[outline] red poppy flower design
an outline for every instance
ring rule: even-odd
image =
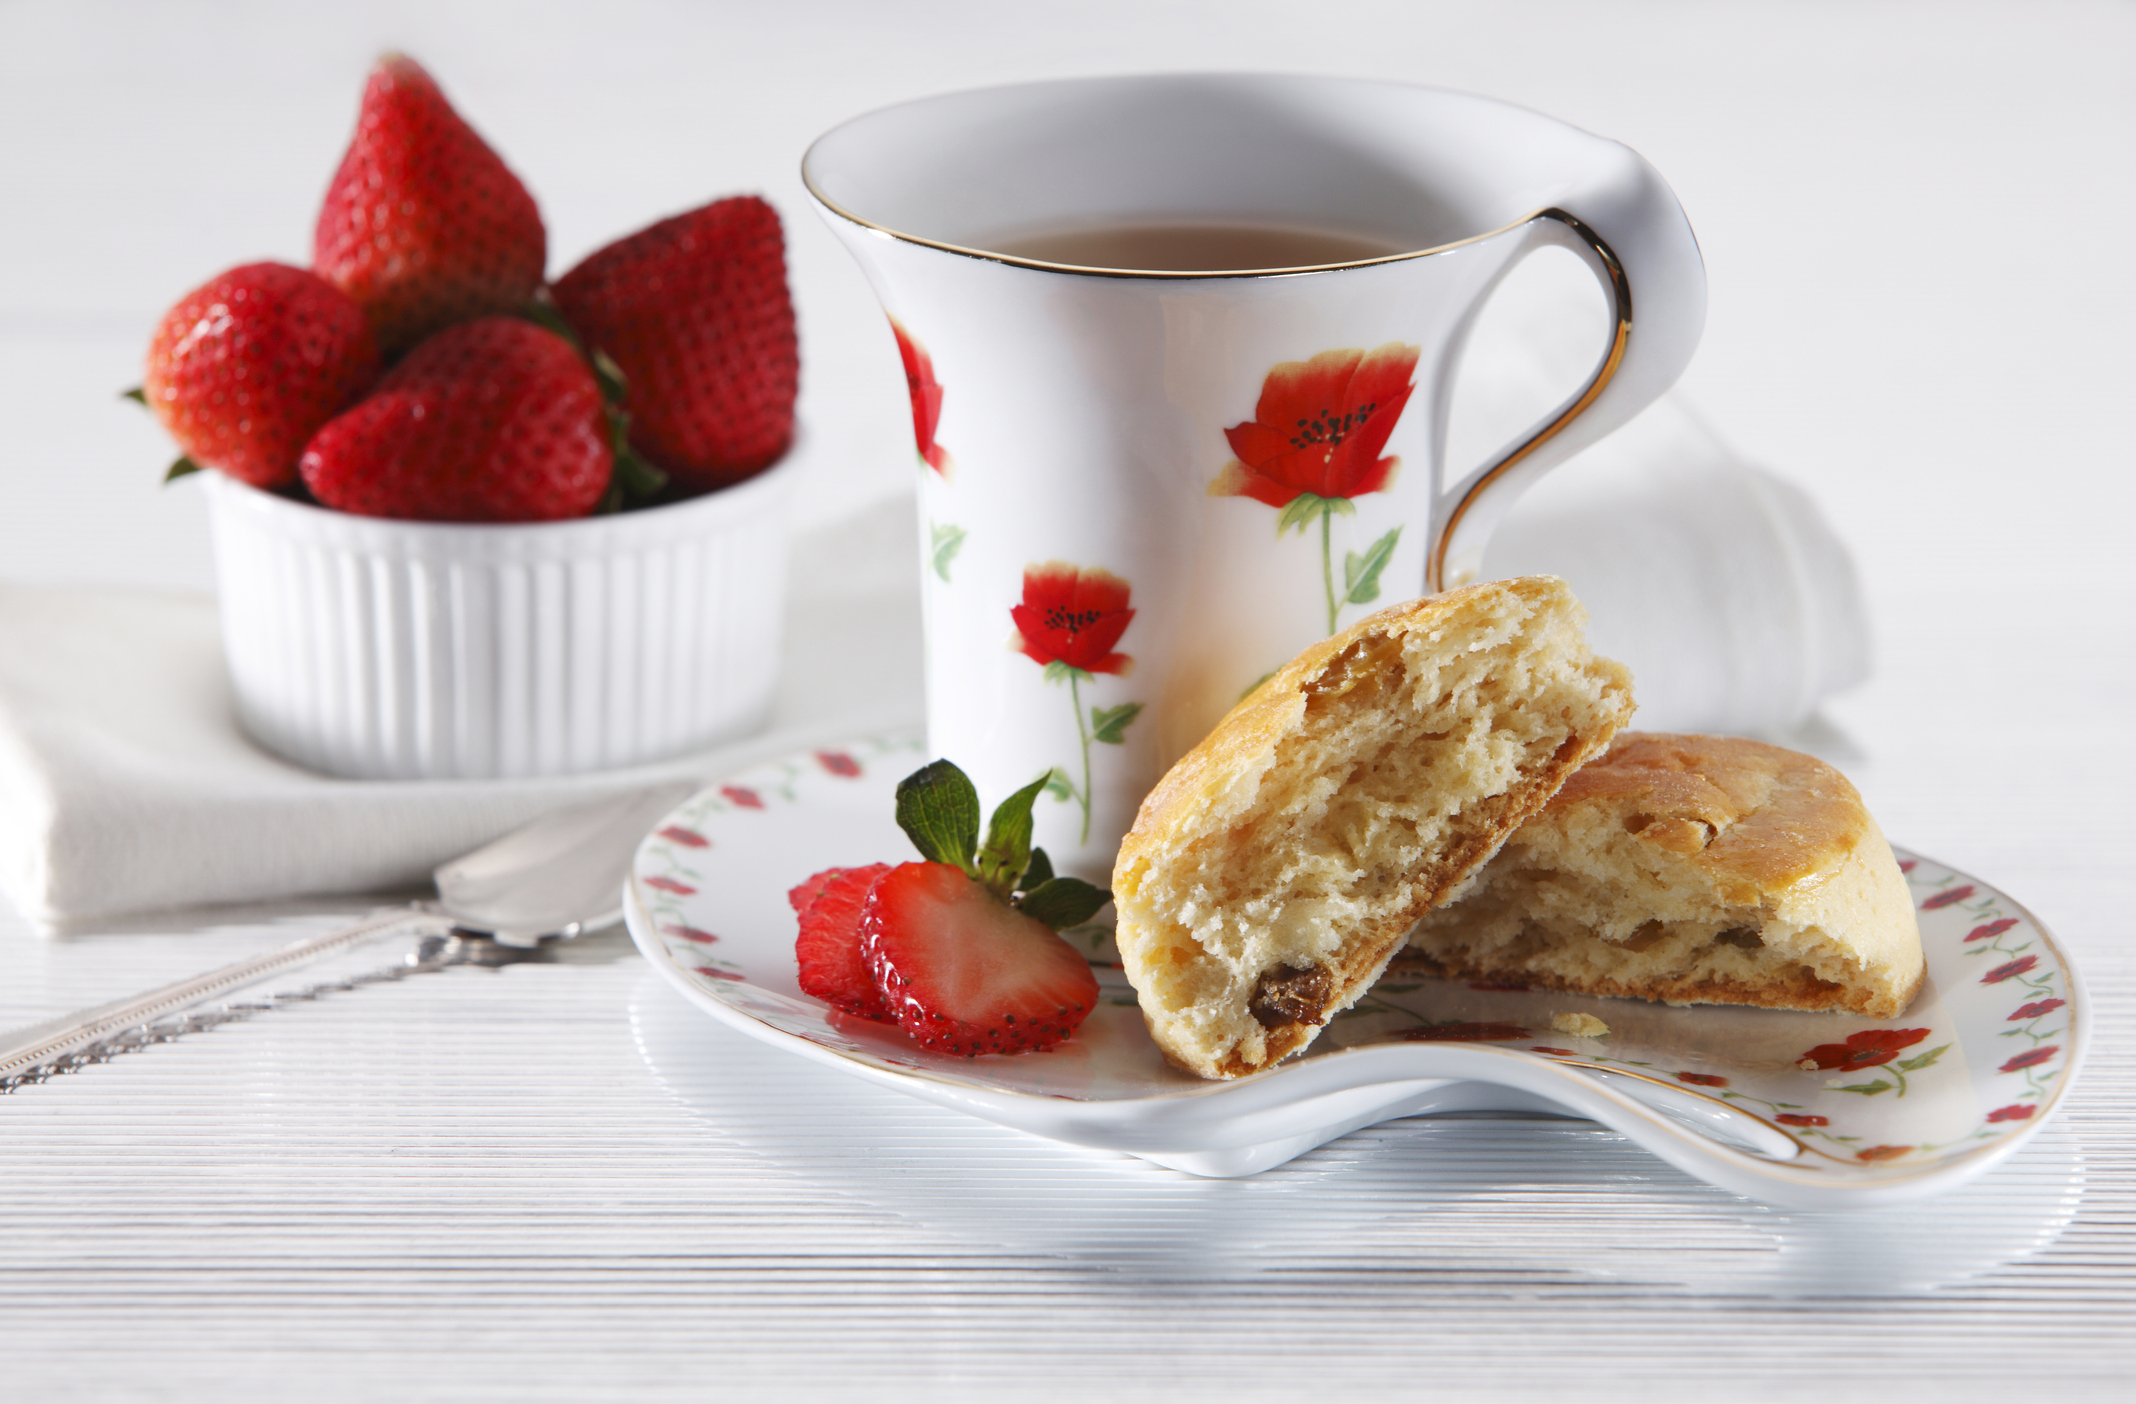
[[[1900,861],[1899,866],[1901,873],[1912,873],[1917,866],[1918,860],[1910,859]]]
[[[710,966],[698,966],[693,969],[698,975],[724,980],[738,982],[746,982],[746,977],[737,972]]]
[[[1467,1022],[1442,1025],[1415,1027],[1399,1031],[1393,1037],[1405,1041],[1491,1042],[1517,1040],[1533,1036],[1524,1027],[1508,1023]]]
[[[2000,1066],[1999,1073],[2011,1073],[2041,1065],[2053,1059],[2060,1051],[2059,1045],[2046,1045],[2012,1057]]]
[[[1713,1075],[1683,1071],[1679,1071],[1675,1075],[1679,1081],[1689,1084],[1702,1086],[1725,1087],[1729,1085],[1729,1079],[1724,1076]]]
[[[1987,1113],[1986,1122],[1993,1123],[2028,1120],[2034,1115],[2037,1108],[2029,1104],[2010,1104]]]
[[[751,788],[732,785],[721,786],[721,795],[735,805],[745,808],[762,810],[765,806],[762,798]]]
[[[945,391],[935,377],[930,357],[923,347],[893,318],[892,325],[908,386],[916,445],[920,458],[931,468],[946,478],[952,466],[948,454],[934,439]]]
[[[1796,1065],[1806,1071],[1815,1070],[1853,1072],[1888,1063],[1901,1051],[1922,1041],[1931,1031],[1927,1029],[1904,1030],[1868,1030],[1851,1035],[1843,1044],[1820,1045],[1807,1051]]]
[[[1982,977],[1981,984],[1996,984],[2027,973],[2037,966],[2038,960],[2037,956],[2029,955],[1996,967]]]
[[[1878,1145],[1856,1152],[1856,1159],[1865,1162],[1874,1162],[1891,1160],[1903,1157],[1915,1148],[1911,1146]]]
[[[1323,352],[1306,361],[1279,363],[1265,378],[1253,420],[1228,428],[1224,434],[1236,457],[1209,488],[1211,496],[1246,496],[1280,510],[1305,492],[1323,498],[1349,498],[1384,489],[1398,466],[1398,460],[1379,456],[1413,389],[1410,381],[1421,351],[1415,346],[1391,342],[1372,350],[1346,349]]]
[[[679,825],[669,825],[657,831],[659,836],[675,843],[694,848],[703,848],[709,846],[710,840],[693,830]]]
[[[662,927],[663,933],[698,944],[707,944],[716,943],[720,938],[714,934],[685,924],[673,923]]]
[[[1025,568],[1022,601],[1010,611],[1017,630],[1019,651],[1041,665],[1059,663],[1086,674],[1125,675],[1132,668],[1132,658],[1113,650],[1137,612],[1129,607],[1130,585],[1104,569],[1078,567],[1055,561]]]
[[[1925,911],[1936,910],[1962,902],[1974,895],[1976,889],[1971,885],[1963,885],[1931,896],[1921,904],[1921,909]]]
[[[2008,1016],[2008,1021],[2015,1021],[2039,1017],[2065,1005],[2065,1001],[2059,997],[2025,1004]]]
[[[2005,918],[1978,926],[1963,939],[1965,943],[1994,938],[2018,925],[2016,918]]]
[[[1567,1057],[1576,1056],[1573,1050],[1541,1046],[1533,1046],[1530,1051],[1555,1056]]]
[[[1799,1127],[1823,1127],[1829,1125],[1829,1119],[1821,1115],[1790,1113],[1782,1113],[1775,1116],[1775,1121],[1783,1125]]]
[[[842,752],[819,751],[815,754],[817,761],[827,773],[843,778],[856,778],[862,774],[862,767],[849,755]]]
[[[644,879],[645,885],[663,891],[678,895],[692,895],[698,890],[694,887],[673,879],[656,875]]]

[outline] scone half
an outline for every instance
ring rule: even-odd
[[[1600,753],[1634,708],[1628,671],[1589,652],[1584,610],[1561,580],[1534,577],[1475,585],[1387,609],[1306,650],[1236,707],[1147,797],[1120,851],[1113,877],[1120,953],[1154,1040],[1172,1062],[1210,1078],[1245,1076],[1300,1049],[1377,979],[1415,921],[1471,874],[1588,759]]]
[[[1601,758],[1575,775],[1453,902],[1425,917],[1409,946],[1443,974],[1680,1004],[1725,1003],[1803,1010],[1843,1010],[1883,1019],[1902,1013],[1922,984],[1926,967],[1911,897],[1890,848],[1854,788],[1837,770],[1813,757],[1743,738],[1627,733]]]

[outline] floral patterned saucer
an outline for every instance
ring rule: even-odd
[[[1436,1111],[1554,1111],[1589,1117],[1625,1134],[1681,1169],[1735,1192],[1791,1207],[1828,1208],[1912,1199],[1956,1186],[2008,1156],[2052,1115],[2078,1070],[2091,1018],[2073,965],[2033,916],[1985,883],[1902,851],[1928,957],[1928,984],[1899,1019],[1699,1006],[1682,1008],[1407,976],[1398,965],[1303,1056],[1248,1079],[1210,1084],[1168,1066],[1148,1038],[1104,924],[1067,933],[1090,951],[1105,998],[1075,1038],[1045,1054],[967,1060],[928,1053],[890,1027],[841,1015],[798,991],[787,889],[819,869],[911,857],[892,815],[895,782],[927,759],[916,738],[868,738],[762,766],[692,797],[641,844],[625,896],[629,930],[644,955],[693,1004],[743,1032],[866,1079],[1044,1137],[1135,1155],[1196,1174],[1237,1175],[1269,1168],[1362,1125]],[[1610,1032],[1590,1039],[1551,1031],[1553,1017],[1577,1012],[1601,1018]]]

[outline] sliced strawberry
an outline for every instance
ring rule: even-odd
[[[418,520],[492,522],[556,520],[587,516],[607,491],[614,463],[599,385],[583,359],[563,338],[517,317],[494,317],[456,325],[427,340],[384,377],[372,395],[324,426],[306,447],[300,464],[304,480],[320,503],[361,515]]]
[[[555,282],[552,292],[558,307],[585,343],[609,355],[623,373],[632,447],[688,490],[700,492],[730,484],[761,470],[783,455],[791,440],[798,373],[795,321],[787,284],[782,230],[777,213],[761,198],[740,195],[670,217],[596,251]]]
[[[795,949],[802,991],[848,1013],[887,1023],[895,1022],[861,956],[860,923],[864,900],[874,883],[890,871],[889,864],[875,864],[862,867],[830,869],[814,875],[789,891],[789,900],[798,915],[799,929]]]
[[[314,232],[314,269],[362,305],[389,359],[453,322],[514,310],[540,287],[546,263],[546,235],[537,206],[521,182],[449,104],[433,78],[412,59],[388,54],[372,71],[363,96],[355,135],[327,191]]]
[[[256,263],[231,269],[190,292],[167,312],[151,337],[142,396],[193,465],[215,468],[257,487],[276,488],[296,481],[299,456],[310,436],[364,392],[379,375],[379,355],[361,309],[341,291],[310,272],[276,263]]]
[[[928,862],[902,864],[873,884],[861,916],[861,950],[875,983],[906,1033],[927,1048],[965,1056],[1036,1051],[1066,1040],[1095,1006],[1099,988],[1085,958],[1043,922],[1020,913],[954,865]]]

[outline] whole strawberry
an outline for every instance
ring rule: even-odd
[[[378,377],[379,354],[360,307],[311,272],[276,263],[255,263],[225,271],[180,299],[159,321],[148,351],[142,397],[186,455],[175,470],[210,466],[262,489],[295,482],[301,450],[317,429],[350,404]]]
[[[743,479],[777,461],[791,441],[799,369],[795,325],[786,279],[782,231],[776,211],[758,197],[727,198],[655,224],[592,253],[557,282],[551,292],[564,315],[586,344],[608,354],[625,376],[632,447],[688,490],[705,491]]]
[[[391,54],[377,64],[366,85],[354,137],[330,185],[314,231],[314,269],[362,305],[389,360],[450,323],[515,309],[540,286],[546,266],[546,234],[535,202],[517,177],[452,108],[430,75],[411,59]]]
[[[322,427],[303,452],[302,478],[321,504],[356,514],[418,520],[489,522],[555,520],[586,516],[608,489],[613,463],[608,422],[595,376],[577,351],[561,337],[520,318],[491,317],[450,327],[421,344],[386,375],[372,395]]]

